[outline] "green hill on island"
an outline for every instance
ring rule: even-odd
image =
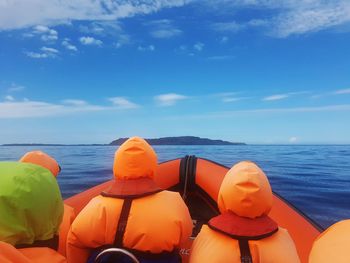
[[[245,145],[245,143],[237,142],[231,142],[220,140],[214,140],[206,138],[202,138],[193,136],[180,136],[178,137],[165,137],[153,139],[145,139],[149,144],[154,145]],[[120,145],[128,139],[129,138],[118,138],[120,139],[115,140],[110,143],[110,145]]]

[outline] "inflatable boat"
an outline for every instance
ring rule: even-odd
[[[203,224],[213,217],[220,214],[216,203],[219,190],[222,181],[229,168],[212,161],[194,156],[184,156],[186,157],[163,162],[158,165],[155,180],[158,185],[164,189],[179,192],[185,201],[190,211],[195,226],[192,236],[185,247],[181,248],[180,252],[184,263],[188,262],[189,251],[193,240]],[[307,262],[309,253],[313,242],[323,229],[310,219],[304,214],[277,194],[274,192],[273,206],[269,215],[273,219],[282,227],[288,230],[294,241],[299,255],[302,262]],[[66,204],[74,208],[76,213],[79,213],[92,198],[98,195],[112,184],[113,180],[111,180],[91,188],[81,193],[75,195],[65,200]]]

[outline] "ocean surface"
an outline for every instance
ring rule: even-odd
[[[230,167],[237,162],[243,160],[251,160],[257,163],[265,172],[270,180],[273,190],[289,201],[322,226],[326,227],[342,219],[350,218],[350,145],[244,145],[240,146],[154,146],[158,156],[159,162],[177,158],[187,155],[194,155],[212,160]],[[116,146],[43,146],[39,147],[29,146],[0,146],[0,161],[18,160],[26,152],[32,150],[42,150],[55,157],[62,167],[62,171],[58,178],[63,197],[66,198],[112,178],[112,165]]]

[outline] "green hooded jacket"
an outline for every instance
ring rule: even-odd
[[[4,241],[13,245],[24,244],[31,244],[35,241],[52,239],[58,232],[63,215],[63,203],[60,191],[56,180],[49,170],[34,164],[15,162],[0,162],[0,241]]]

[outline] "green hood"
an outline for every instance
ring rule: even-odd
[[[63,203],[59,188],[56,180],[49,170],[37,165],[27,163],[11,162],[0,162],[0,241],[4,241],[13,245],[20,244],[32,244],[34,241],[51,239],[58,231],[63,215]]]

